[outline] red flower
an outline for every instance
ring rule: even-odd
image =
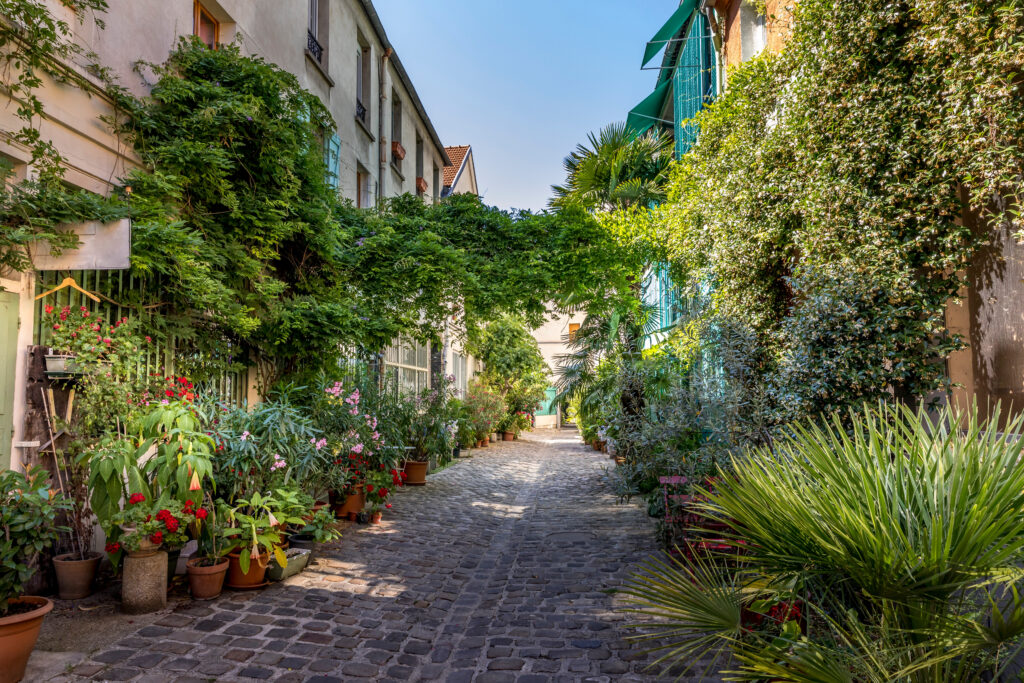
[[[168,390],[165,390],[165,395],[169,397],[173,397],[174,395],[174,391],[170,389],[166,389]]]
[[[172,517],[168,517],[164,522],[165,526],[170,533],[174,533],[178,530],[180,522],[176,518]]]
[[[107,543],[105,546],[105,551],[108,553],[113,553],[118,551],[121,547],[119,543],[115,542],[113,543]]]
[[[388,503],[384,505],[386,506],[385,507],[389,509],[392,507],[392,504]]]
[[[200,509],[196,511],[195,515],[197,519],[204,520],[208,517],[208,511],[205,509]]]
[[[373,492],[375,487],[371,484],[367,484],[366,486],[366,490],[368,493],[372,493]]]
[[[163,541],[163,537],[162,532],[158,531],[149,536],[149,540],[155,544],[160,545]]]
[[[45,313],[49,314],[50,313],[54,310],[53,306],[50,305],[46,305],[44,311],[45,309]]]
[[[136,493],[131,495],[128,502],[133,505],[145,501],[146,499],[144,495],[140,493]]]
[[[159,521],[163,521],[171,516],[170,510],[164,509],[160,509],[156,515],[156,519]]]

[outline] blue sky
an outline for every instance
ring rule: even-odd
[[[406,68],[444,145],[472,144],[480,188],[486,203],[504,208],[545,209],[552,185],[563,181],[562,159],[591,131],[615,120],[624,120],[629,109],[653,90],[657,72],[639,70],[644,46],[678,5],[678,0],[375,0],[375,5],[391,41]]]

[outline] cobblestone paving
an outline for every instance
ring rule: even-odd
[[[572,432],[538,431],[522,441],[494,444],[430,477],[426,487],[401,490],[381,526],[349,526],[338,548],[324,552],[304,573],[256,593],[227,592],[215,602],[185,602],[169,615],[89,657],[69,674],[69,680],[138,681],[245,681],[258,680],[318,682],[370,680],[517,683],[656,680],[645,671],[647,658],[625,639],[624,623],[632,617],[614,611],[609,589],[621,584],[655,547],[652,526],[637,506],[618,504],[599,480],[608,457],[582,447]]]

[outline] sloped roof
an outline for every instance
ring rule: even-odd
[[[446,152],[451,161],[451,165],[443,167],[443,186],[448,187],[453,185],[460,172],[472,146],[465,145],[463,146],[453,146],[445,147]]]

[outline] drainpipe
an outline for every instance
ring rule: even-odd
[[[385,136],[385,122],[386,103],[388,99],[386,83],[387,65],[390,57],[393,53],[393,49],[389,46],[381,57],[379,64],[379,131],[378,135],[379,145],[379,174],[377,186],[377,205],[380,206],[385,198],[388,156],[388,142]]]
[[[723,34],[722,28],[717,19],[716,0],[702,0],[698,10],[705,15],[709,22],[712,33],[712,38],[718,61],[716,70],[717,90],[718,93],[723,93],[725,89],[725,60]]]

